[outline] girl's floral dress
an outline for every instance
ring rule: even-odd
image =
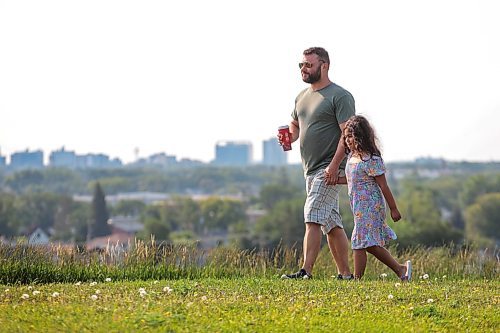
[[[385,200],[381,190],[376,182],[374,177],[385,173],[385,167],[382,158],[378,156],[374,156],[370,157],[366,156],[361,159],[353,158],[351,153],[348,157],[346,168],[346,174],[350,204],[354,218],[354,227],[351,238],[351,243],[352,249],[363,249],[373,246],[384,246],[387,241],[397,238],[396,233],[386,224]]]

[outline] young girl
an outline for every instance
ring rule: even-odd
[[[395,223],[401,219],[401,215],[397,208],[395,200],[385,178],[385,168],[380,151],[377,146],[374,132],[367,119],[362,116],[353,116],[347,121],[343,131],[344,143],[348,155],[346,167],[346,177],[339,181],[348,183],[348,192],[354,219],[354,227],[351,239],[351,245],[353,250],[355,278],[360,279],[363,275],[366,267],[367,257],[366,252],[370,253],[394,271],[402,280],[407,281],[411,279],[412,267],[409,260],[403,265],[399,264],[385,247],[387,241],[397,238],[396,234],[385,222],[386,216],[384,198],[389,207],[391,217]]]

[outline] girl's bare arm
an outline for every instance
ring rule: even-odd
[[[375,176],[375,180],[381,189],[383,195],[389,207],[393,221],[395,222],[401,219],[401,215],[397,207],[395,200],[386,180],[385,174],[381,174],[383,175]]]

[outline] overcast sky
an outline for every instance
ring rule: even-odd
[[[255,161],[261,160],[262,141],[276,136],[278,126],[289,123],[296,95],[307,85],[301,81],[298,65],[304,48],[323,45],[331,54],[330,78],[354,94],[357,111],[371,120],[378,134],[386,161],[406,161],[421,157],[440,157],[451,160],[500,161],[500,6],[496,0],[344,1],[282,1],[260,0],[242,1],[202,0],[180,1],[71,0],[51,1],[0,0],[0,151],[5,157],[16,151],[42,149],[47,159],[50,152],[63,147],[78,154],[104,153],[131,163],[137,147],[139,158],[160,152],[208,162],[215,158],[215,144],[220,140],[250,141],[253,145]],[[294,146],[288,157],[292,163],[300,160],[298,146]]]

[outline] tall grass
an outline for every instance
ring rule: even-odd
[[[232,247],[219,247],[208,250],[200,249],[197,244],[172,246],[152,240],[148,242],[138,240],[126,246],[110,244],[103,251],[91,252],[75,247],[64,247],[60,245],[36,246],[21,244],[12,246],[0,243],[0,284],[16,284],[103,281],[107,278],[115,280],[185,279],[208,278],[267,277],[276,277],[285,272],[297,270],[301,263],[301,251],[294,247],[288,248],[281,245],[271,250],[243,250]],[[499,250],[490,251],[466,247],[445,246],[436,248],[417,247],[406,250],[398,255],[398,260],[412,259],[416,276],[426,274],[456,278],[497,279],[500,271]],[[336,274],[336,269],[326,246],[320,254],[314,269],[314,278],[326,278]],[[391,274],[388,268],[373,258],[369,258],[365,279],[378,279],[381,273]],[[390,251],[396,253],[395,248]]]

